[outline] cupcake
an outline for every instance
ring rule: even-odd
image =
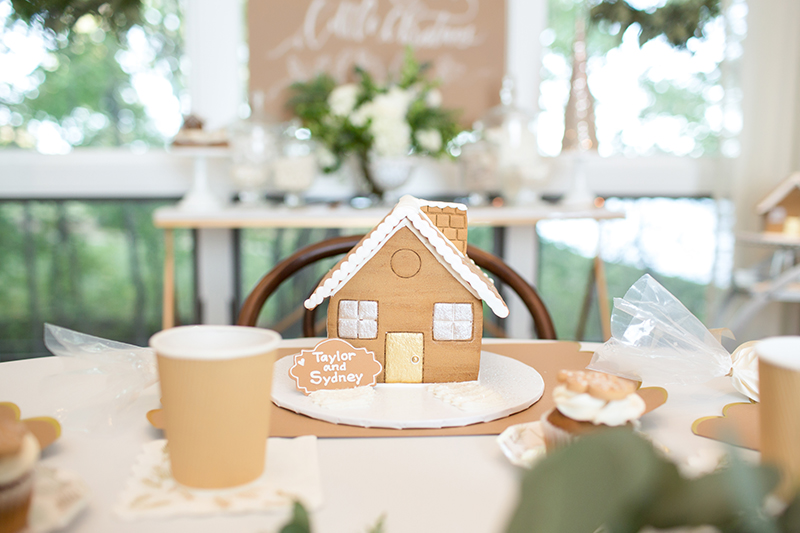
[[[33,490],[33,470],[38,460],[40,453],[39,443],[33,434],[29,432],[24,424],[16,420],[6,419],[0,419],[0,533],[12,533],[23,529],[27,523],[27,517]]]
[[[552,392],[556,407],[543,415],[541,419],[542,430],[546,447],[550,451],[570,443],[575,438],[607,427],[628,427],[633,429],[646,408],[644,400],[636,393],[636,383],[612,375],[589,371],[570,371],[562,370],[557,375],[558,384]]]

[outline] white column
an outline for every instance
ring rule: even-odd
[[[234,323],[235,317],[232,307],[234,299],[234,279],[233,246],[232,231],[223,229],[203,229],[197,231],[197,297],[201,306],[200,323],[207,324],[225,325]]]
[[[506,228],[503,254],[505,261],[531,285],[536,286],[537,272],[538,236],[534,226],[512,226]],[[533,324],[531,316],[521,299],[513,291],[509,290],[503,294],[510,311],[509,316],[506,320],[506,331],[508,336],[514,338],[534,338]]]
[[[192,0],[185,3],[185,39],[186,53],[189,60],[188,90],[191,101],[191,112],[205,121],[208,128],[215,129],[230,125],[238,116],[239,107],[242,102],[244,64],[239,58],[244,45],[243,20],[244,9],[241,1]]]
[[[540,109],[538,103],[542,48],[540,40],[540,36],[547,24],[547,0],[507,0],[506,71],[514,78],[515,88],[516,104],[535,113]]]
[[[540,109],[538,104],[542,49],[540,36],[547,24],[547,0],[507,0],[506,71],[514,78],[516,104],[535,113]],[[530,283],[535,286],[537,278],[537,264],[538,242],[535,227],[529,226],[515,226],[506,228],[503,254],[505,261]],[[529,313],[520,299],[511,291],[507,291],[510,314],[506,321],[507,335],[516,338],[531,338],[533,334],[533,325]]]
[[[245,93],[243,85],[244,63],[240,58],[244,45],[244,8],[241,1],[220,2],[216,0],[191,0],[185,3],[185,43],[189,64],[188,87],[191,104],[191,112],[205,121],[205,127],[212,130],[231,125],[238,117],[238,112]],[[232,303],[234,299],[233,231],[212,229],[197,231],[197,297],[201,305],[201,322],[208,324],[233,324]],[[227,164],[216,162],[208,167],[210,187],[220,195],[230,190]]]

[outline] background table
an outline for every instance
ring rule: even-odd
[[[292,209],[283,205],[251,207],[232,206],[217,210],[195,212],[177,207],[165,207],[155,210],[153,218],[155,226],[165,230],[165,252],[162,326],[167,329],[175,324],[175,276],[173,230],[180,228],[197,230],[196,248],[197,266],[197,297],[202,303],[203,314],[200,318],[201,323],[234,323],[238,309],[233,310],[237,288],[233,280],[237,279],[234,257],[235,252],[233,230],[245,228],[314,228],[371,229],[388,213],[391,207],[373,207],[365,209],[356,209],[344,204],[315,204]],[[599,221],[624,217],[624,213],[599,208],[585,209],[574,209],[546,204],[534,206],[490,207],[468,207],[468,226],[487,226],[505,229],[501,253],[507,263],[535,287],[538,244],[535,227],[536,223],[542,220],[592,219]],[[510,313],[507,329],[511,337],[530,338],[533,330],[528,314],[521,301],[514,298],[509,301]],[[608,301],[604,269],[598,250],[594,263],[594,275],[598,303]],[[608,305],[598,305],[605,339],[610,336]]]
[[[365,530],[385,514],[387,533],[404,533],[420,531],[457,531],[461,533],[500,533],[516,503],[518,484],[523,471],[511,465],[501,453],[494,436],[459,436],[455,437],[329,438],[317,440],[324,501],[323,507],[312,515],[315,533],[351,533]],[[93,492],[90,507],[64,531],[69,533],[186,532],[196,533],[226,531],[262,533],[276,531],[286,518],[277,514],[260,514],[122,522],[111,511],[130,473],[131,466],[145,442],[162,437],[145,420],[145,413],[159,405],[158,387],[147,388],[111,431],[87,433],[65,428],[62,437],[44,454],[43,464],[76,472],[87,482]],[[720,443],[692,435],[691,422],[702,416],[721,414],[723,405],[744,399],[734,391],[728,378],[718,378],[704,385],[669,387],[669,401],[642,419],[642,429],[680,458],[701,458],[708,454],[718,455],[724,449]],[[23,361],[0,363],[0,400],[18,403],[24,417],[57,414],[57,407],[69,407],[72,397],[66,394],[58,406],[50,405],[42,391],[45,378],[69,369],[69,359],[50,357]],[[547,350],[551,342],[485,340],[485,349],[498,353],[511,349]],[[301,339],[282,343],[285,353],[314,341]]]

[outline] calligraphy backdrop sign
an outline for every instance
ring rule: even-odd
[[[286,118],[287,87],[295,81],[306,81],[321,72],[327,72],[340,82],[352,81],[353,65],[360,65],[381,81],[399,71],[406,45],[412,47],[418,60],[433,62],[430,79],[440,80],[444,107],[461,110],[460,121],[465,127],[482,116],[489,108],[499,103],[499,92],[505,65],[506,0],[249,0],[250,89],[265,91],[267,111],[278,117]]]

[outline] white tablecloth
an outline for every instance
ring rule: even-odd
[[[315,533],[351,533],[365,530],[384,515],[387,533],[447,531],[486,533],[503,531],[507,518],[515,507],[518,482],[522,472],[505,459],[492,436],[459,437],[319,439],[318,447],[323,493],[323,507],[312,515]],[[184,518],[123,522],[112,511],[143,443],[162,436],[148,424],[144,413],[159,406],[158,388],[153,386],[141,395],[115,428],[100,432],[84,432],[66,428],[61,438],[44,453],[42,464],[79,473],[93,491],[90,505],[65,532],[216,532],[220,531],[261,532],[277,531],[287,517],[279,514],[256,514],[232,517]],[[744,400],[723,377],[703,385],[691,387],[670,387],[668,402],[642,419],[642,428],[682,460],[702,459],[723,449],[720,443],[692,435],[691,423],[700,416],[719,415],[725,404]],[[59,414],[41,387],[44,378],[65,370],[63,358],[50,357],[0,364],[0,401],[13,401],[21,407],[23,417]],[[502,341],[485,341],[485,346]]]

